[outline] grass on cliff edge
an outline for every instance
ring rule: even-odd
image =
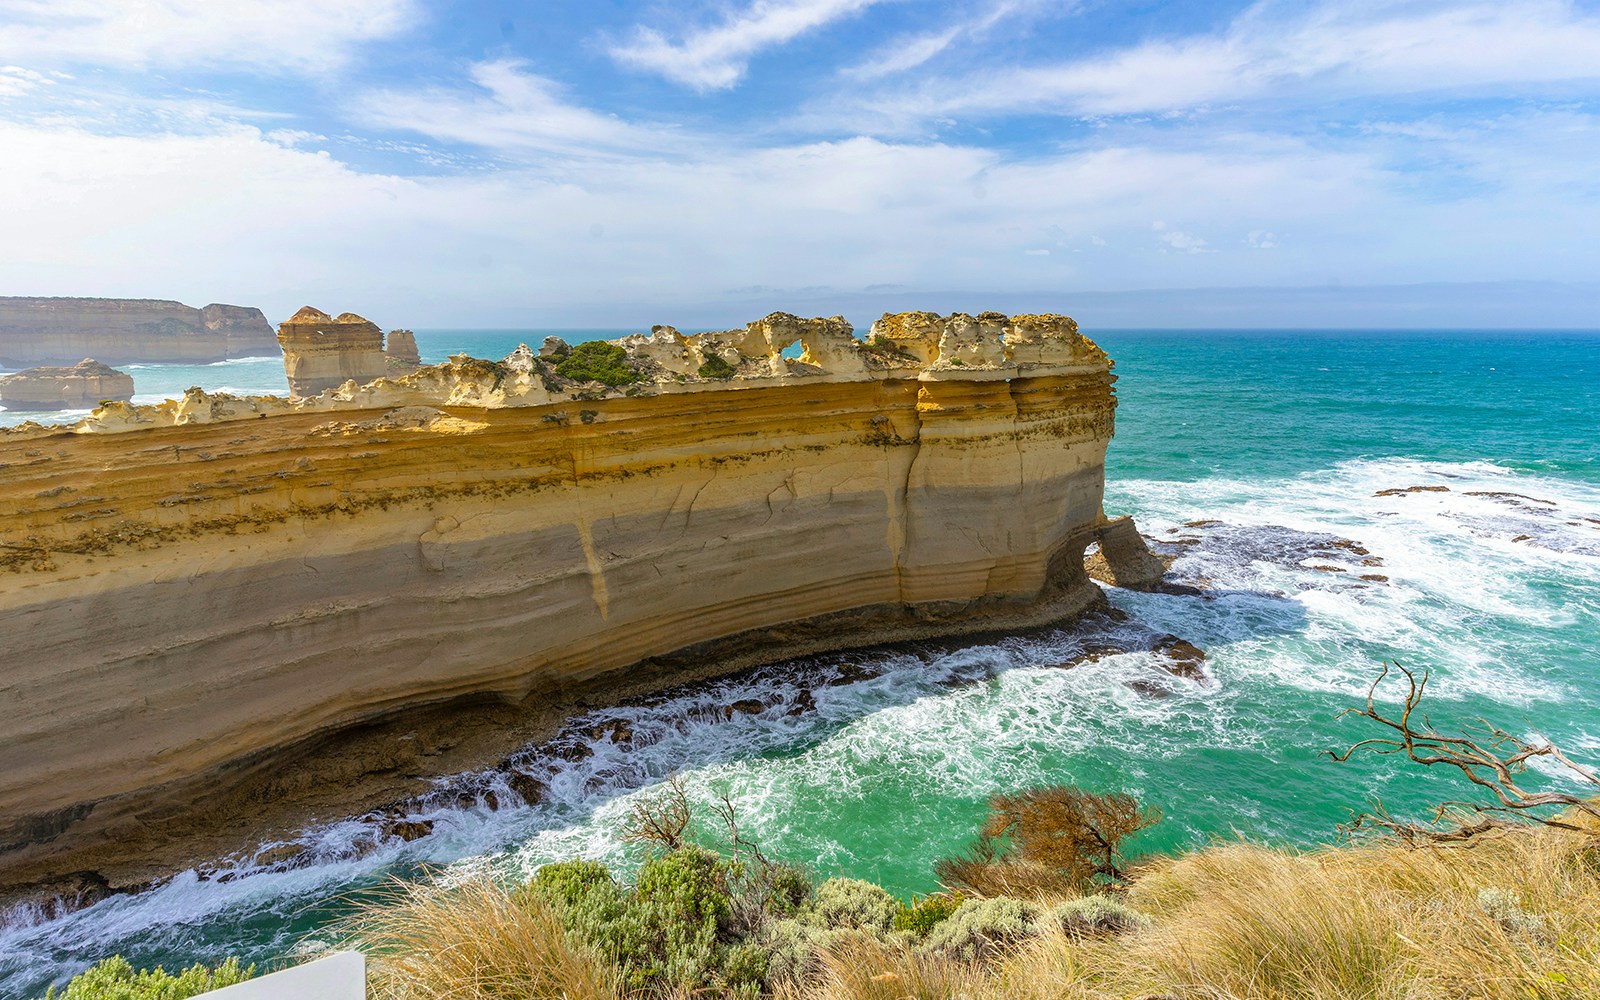
[[[1008,946],[972,961],[927,946],[935,937],[873,928],[827,931],[813,938],[817,951],[798,979],[774,979],[766,991],[784,1000],[896,1000],[944,997],[995,1000],[1306,998],[1310,1000],[1429,1000],[1433,998],[1576,998],[1600,995],[1600,829],[1585,819],[1582,832],[1537,828],[1507,834],[1470,848],[1408,847],[1389,842],[1305,852],[1230,842],[1153,862],[1133,872],[1121,901],[1149,920],[1120,931],[1077,928],[1044,918]],[[591,1000],[688,995],[682,987],[629,992],[608,956],[572,938],[551,907],[530,902],[526,893],[480,883],[453,889],[422,889],[370,916],[366,941],[373,961],[372,996],[392,1000],[451,997]],[[697,996],[756,995],[747,984],[736,989],[699,988]],[[1045,909],[1063,897],[1042,896],[1031,901]]]

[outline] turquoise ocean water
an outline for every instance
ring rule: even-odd
[[[325,946],[327,924],[381,880],[431,869],[450,879],[487,871],[514,878],[555,857],[623,858],[615,830],[636,797],[680,771],[698,796],[726,790],[768,852],[829,872],[873,878],[904,894],[932,889],[931,862],[965,844],[992,793],[1049,781],[1133,792],[1167,814],[1140,847],[1166,851],[1235,835],[1300,845],[1329,842],[1348,811],[1379,795],[1393,812],[1415,815],[1462,790],[1449,779],[1369,759],[1339,766],[1317,755],[1373,733],[1336,713],[1358,702],[1385,657],[1436,671],[1429,711],[1441,728],[1485,716],[1518,733],[1544,733],[1583,760],[1600,758],[1600,333],[1109,331],[1095,337],[1118,362],[1120,409],[1108,463],[1107,512],[1135,514],[1146,534],[1173,541],[1174,573],[1203,596],[1110,592],[1131,620],[1087,636],[1050,631],[976,643],[884,650],[799,663],[595,715],[629,721],[632,745],[572,735],[592,752],[573,761],[531,748],[521,764],[549,782],[543,803],[523,807],[498,774],[460,775],[411,810],[434,823],[433,834],[405,844],[354,818],[331,817],[299,838],[305,850],[290,864],[253,850],[213,871],[187,872],[142,895],[114,898],[56,920],[21,909],[0,917],[0,996],[28,997],[103,956],[121,951],[137,963],[271,957]],[[278,360],[133,369],[141,400],[194,385],[256,392],[285,390]],[[1093,640],[1135,645],[1152,633],[1173,633],[1208,650],[1206,686],[1170,676],[1148,652],[1129,652],[1062,669]],[[427,361],[459,350],[494,358],[548,331],[418,331]],[[726,721],[718,707],[751,696],[773,706]],[[816,712],[786,715],[801,687],[814,692]],[[574,341],[617,331],[564,331]],[[1380,497],[1415,485],[1447,488]]]

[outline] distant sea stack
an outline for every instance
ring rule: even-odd
[[[135,390],[132,376],[91,359],[86,359],[71,367],[34,367],[8,376],[0,377],[0,406],[9,411],[45,411],[92,408],[109,401],[124,402],[130,401]]]
[[[362,317],[348,312],[335,317],[307,305],[279,326],[276,339],[283,352],[286,373],[292,397],[309,397],[339,387],[348,381],[362,384],[390,373],[384,349],[384,335],[379,327]]]
[[[385,347],[385,354],[391,370],[410,371],[420,366],[420,355],[413,331],[406,328],[388,331]]]
[[[210,395],[199,389],[155,406],[107,405],[71,428],[0,429],[0,834],[0,884],[64,876],[190,836],[206,816],[261,812],[329,787],[346,797],[415,788],[431,768],[405,727],[347,754],[335,740],[410,726],[408,711],[448,712],[451,732],[463,732],[492,705],[550,707],[827,650],[1062,622],[1103,601],[1082,557],[1108,526],[1100,505],[1116,403],[1110,359],[1065,316],[886,315],[863,342],[846,321],[775,313],[739,329],[688,336],[666,326],[610,342],[521,348],[499,362],[464,357],[360,384],[385,365],[381,332],[360,317],[305,309],[279,331],[298,398]],[[483,740],[513,738],[498,726],[477,731]]]
[[[0,367],[17,369],[41,365],[70,365],[88,356],[107,364],[152,363],[202,364],[244,357],[277,355],[277,346],[270,323],[259,309],[217,303],[198,308],[167,300],[31,297],[0,297]]]

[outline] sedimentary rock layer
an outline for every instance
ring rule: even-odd
[[[615,343],[633,382],[578,382],[567,346],[547,341],[545,359],[524,348],[499,363],[466,358],[299,401],[190,395],[156,407],[108,406],[72,429],[32,426],[0,432],[0,881],[8,864],[40,866],[75,842],[114,839],[194,802],[194,789],[271,750],[416,706],[469,696],[538,697],[682,650],[729,667],[863,643],[1039,624],[1072,615],[1099,595],[1082,571],[1082,550],[1098,529],[1114,402],[1109,360],[1064,317],[887,317],[866,345],[841,321],[774,315],[740,330],[684,338],[669,327]]]
[[[278,351],[272,328],[259,309],[215,303],[198,309],[174,301],[88,298],[0,297],[0,367],[17,369],[39,365],[69,365],[88,356],[111,365],[134,363],[210,363],[232,358],[275,355]]]
[[[407,329],[398,329],[387,332],[384,350],[390,373],[394,373],[397,369],[402,373],[420,366],[420,355],[414,332]]]
[[[389,373],[384,348],[384,335],[378,326],[353,313],[344,313],[335,318],[308,305],[278,327],[277,341],[282,350],[291,393],[295,397],[313,396],[351,381],[364,383]]]
[[[0,378],[0,406],[12,411],[44,411],[93,407],[108,401],[128,402],[135,392],[132,376],[91,359],[86,359],[71,367],[35,367]]]

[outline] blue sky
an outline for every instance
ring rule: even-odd
[[[1098,2],[1094,0],[730,0],[682,3],[357,0],[0,0],[0,294],[117,295],[258,304],[277,320],[303,304],[361,312],[388,326],[720,326],[779,309],[868,321],[880,309],[1055,309],[1093,325],[1600,325],[1600,4],[1593,2]]]

